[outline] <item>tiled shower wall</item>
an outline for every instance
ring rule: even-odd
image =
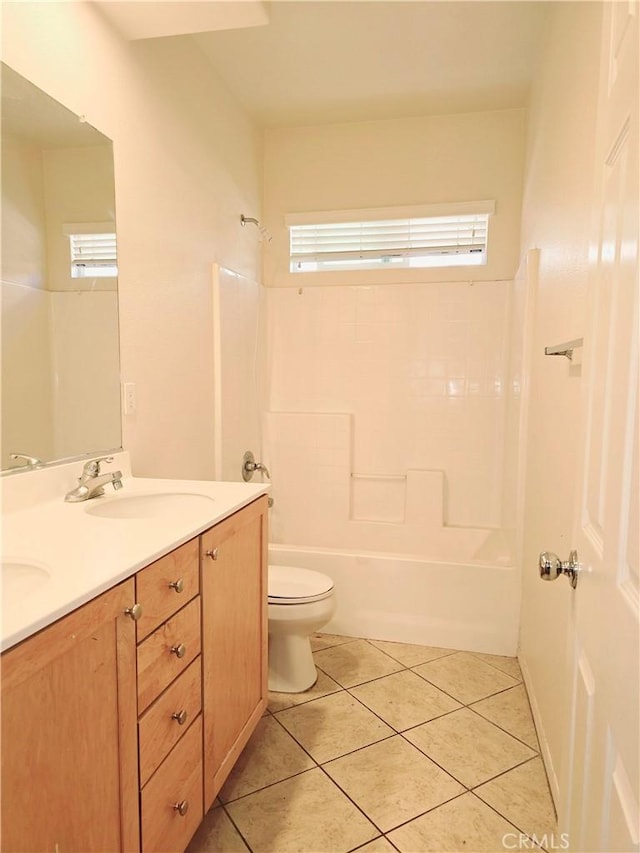
[[[450,283],[267,289],[269,402],[265,435],[265,456],[270,465],[276,503],[272,516],[272,540],[282,543],[422,552],[429,542],[418,542],[419,532],[447,527],[501,527],[509,341],[509,282]]]

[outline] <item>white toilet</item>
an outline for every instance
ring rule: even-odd
[[[333,580],[325,574],[302,568],[269,564],[268,572],[269,686],[270,691],[294,693],[305,691],[315,683],[317,675],[310,644],[310,635],[325,625],[332,617],[336,608]]]

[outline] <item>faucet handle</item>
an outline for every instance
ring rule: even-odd
[[[114,456],[105,456],[90,460],[83,465],[83,475],[92,476],[97,476],[100,472],[100,465],[103,461],[109,463],[114,461]]]

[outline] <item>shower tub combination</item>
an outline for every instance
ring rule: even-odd
[[[507,655],[516,654],[521,585],[508,532],[493,526],[493,519],[513,520],[501,511],[502,479],[504,453],[500,437],[507,404],[502,389],[496,390],[492,370],[483,378],[483,394],[467,395],[459,417],[452,421],[448,396],[430,397],[428,411],[411,397],[396,402],[408,420],[402,433],[416,448],[437,445],[438,436],[455,434],[457,469],[414,467],[382,475],[357,449],[378,447],[366,430],[378,422],[380,375],[385,363],[404,364],[404,374],[413,376],[413,363],[428,364],[428,353],[405,349],[431,338],[450,347],[441,358],[459,359],[460,341],[443,337],[443,329],[464,330],[464,340],[485,353],[487,364],[503,364],[506,358],[508,286],[506,282],[456,283],[362,287],[270,288],[268,294],[255,282],[216,264],[213,268],[213,304],[216,377],[216,478],[238,480],[244,451],[252,449],[273,473],[270,564],[314,569],[333,578],[337,611],[323,630],[339,634]],[[481,447],[495,447],[489,471],[469,506],[469,489],[464,476],[482,454]],[[372,351],[360,343],[358,322],[376,322],[385,333]],[[464,511],[444,512],[452,496],[448,476],[457,483],[457,496],[465,495]],[[479,518],[478,527],[448,526],[446,517]],[[397,443],[395,434],[374,459],[394,456]],[[340,412],[334,399],[349,392],[357,396]],[[261,395],[258,377],[269,373],[269,394]],[[397,382],[393,388],[410,392],[415,386]],[[329,373],[315,376],[318,363]],[[329,341],[333,359],[324,358]]]
[[[423,556],[407,555],[272,544],[269,549],[269,563],[312,569],[329,575],[335,582],[336,614],[322,631],[348,636],[419,644],[502,655],[515,655],[517,646],[520,591],[519,574],[511,563],[507,537],[499,530],[477,531],[478,537],[484,536],[481,547],[435,561]]]

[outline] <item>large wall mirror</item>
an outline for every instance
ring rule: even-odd
[[[28,454],[46,463],[121,447],[117,274],[113,156],[111,141],[7,66],[2,63],[2,238],[1,363],[2,471],[24,468],[24,462],[11,458],[12,453]]]

